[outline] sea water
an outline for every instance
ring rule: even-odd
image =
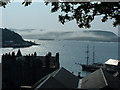
[[[81,76],[85,76],[89,74],[88,72],[82,71],[82,67],[75,63],[86,64],[86,58],[87,44],[89,47],[89,64],[92,64],[93,62],[93,53],[94,51],[95,52],[95,62],[98,63],[98,62],[103,63],[109,59],[118,59],[118,43],[116,42],[93,42],[87,41],[71,40],[32,40],[41,45],[38,45],[24,48],[20,48],[22,55],[26,55],[31,54],[35,52],[37,52],[37,55],[42,56],[42,55],[46,55],[49,52],[51,52],[53,56],[58,52],[59,52],[60,58],[60,66],[65,68],[76,75],[79,73],[77,72],[81,72]],[[10,52],[14,52],[13,51],[16,53],[19,48],[1,48],[2,52],[1,51],[0,55]],[[93,45],[95,48],[93,52]]]

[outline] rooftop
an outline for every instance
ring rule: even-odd
[[[113,65],[117,66],[120,61],[120,60],[110,59],[109,60],[105,62],[105,64],[112,65]]]
[[[57,70],[43,78],[39,81],[33,86],[35,89],[35,90],[39,88],[77,88],[78,86],[79,78],[71,73],[64,68],[62,66],[61,68]]]
[[[100,68],[99,70],[98,68],[98,70],[83,78],[82,81],[81,88],[85,89],[94,88],[107,88],[105,87],[114,88],[120,88],[120,84],[119,86],[120,81],[110,74],[108,73],[104,70]]]

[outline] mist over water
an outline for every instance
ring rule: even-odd
[[[72,39],[77,40],[83,38],[87,38],[85,37],[89,38],[104,39],[109,39],[110,37],[109,35],[105,36],[107,35],[103,35],[108,31],[104,32],[99,32],[102,30],[85,30],[75,31],[77,30],[73,31],[66,31],[60,30],[62,31],[52,30],[38,29],[20,29],[22,30],[17,29],[13,29],[14,31],[19,33],[19,34],[23,36],[23,38],[30,39],[53,39],[57,40]],[[112,33],[113,36],[115,36],[117,35],[111,32],[109,33]],[[93,32],[85,32],[87,31],[93,31]],[[96,32],[94,32],[94,31],[98,31],[98,33]]]

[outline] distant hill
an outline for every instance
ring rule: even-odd
[[[76,31],[77,30],[71,31],[65,31],[67,30],[61,31],[57,31],[59,30],[54,31],[44,30],[46,31],[42,30],[44,31],[39,30],[35,30],[35,29],[30,30],[31,32],[27,32],[30,31],[25,29],[21,30],[19,30],[22,34],[23,32],[22,36],[27,39],[31,39],[46,40],[76,40],[85,41],[89,41],[104,42],[118,42],[118,36],[112,32],[108,31],[96,30],[83,30],[85,31],[80,30]],[[30,34],[27,34],[28,33]]]
[[[83,35],[75,37],[67,38],[67,40],[77,40],[90,41],[96,41],[109,42],[117,42],[118,40],[118,36],[112,32],[106,31],[95,31],[91,30],[89,31],[83,31],[82,33]]]
[[[2,32],[2,42],[9,41],[14,41],[14,43],[19,43],[24,42],[23,38],[18,34],[13,31],[10,30],[5,28],[6,29],[0,29]]]
[[[10,30],[10,29],[5,28],[5,29],[0,28],[0,32],[2,32],[2,46],[5,47],[27,47],[33,45],[35,45],[35,43],[26,41],[17,33],[15,33],[15,32]]]
[[[108,31],[95,31],[91,30],[89,31],[83,31],[86,33],[90,34],[90,33],[95,35],[107,37],[113,37],[111,38],[116,37],[118,36],[112,32]]]

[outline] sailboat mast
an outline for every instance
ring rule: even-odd
[[[89,54],[89,46],[87,44],[87,49],[86,54],[87,52],[87,58],[86,56],[87,59],[87,63],[86,63],[88,66]]]
[[[93,45],[93,64],[95,61],[95,47]]]

